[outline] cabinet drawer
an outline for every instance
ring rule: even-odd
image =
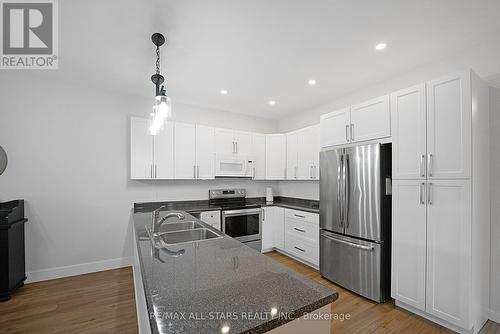
[[[319,263],[319,245],[317,242],[313,242],[300,238],[298,238],[294,235],[285,232],[285,251],[317,266]]]
[[[315,213],[312,213],[298,210],[290,209],[285,209],[285,217],[288,218],[292,218],[301,221],[305,221],[319,225],[319,215]]]
[[[287,217],[285,225],[286,233],[288,233],[302,239],[306,239],[312,242],[319,242],[319,228],[317,224],[311,223],[306,221],[302,221],[291,217]]]

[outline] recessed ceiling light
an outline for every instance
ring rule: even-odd
[[[317,83],[316,80],[312,79],[311,78],[308,82],[309,85],[315,85]]]
[[[375,46],[376,51],[377,50],[378,51],[383,50],[387,47],[387,43],[383,42],[380,43]]]
[[[277,101],[271,100],[267,103],[269,103],[269,105],[273,106],[274,104],[275,106],[276,102]]]
[[[227,95],[228,93],[228,91],[224,89],[223,88],[220,92],[221,95]]]

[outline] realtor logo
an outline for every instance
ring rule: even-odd
[[[58,51],[57,0],[33,0],[28,2],[16,1],[1,1],[1,8],[2,29],[1,36],[1,57],[0,68],[5,69],[57,69],[58,64],[57,49]]]

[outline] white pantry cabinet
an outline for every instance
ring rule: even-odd
[[[426,217],[425,180],[393,180],[392,187],[392,216],[393,220],[392,229],[392,270],[391,293],[392,297],[420,310],[425,311],[426,277]]]
[[[240,131],[236,131],[229,129],[221,129],[217,128],[215,131],[215,149],[216,153],[229,154],[246,154],[248,155],[252,153],[252,133]]]
[[[392,136],[393,141],[392,150],[393,154],[392,163],[392,175],[393,179],[425,179],[426,175],[426,166],[425,162],[427,150],[426,141],[426,97],[425,84],[420,84],[391,94],[391,102]]]
[[[428,178],[471,178],[471,133],[472,121],[471,102],[471,73],[469,71],[455,74],[427,82],[427,134]]]
[[[261,180],[266,179],[266,135],[260,134],[252,134],[252,157],[254,164],[254,179]]]
[[[488,318],[490,261],[490,257],[489,140],[489,87],[470,70],[447,76],[391,94],[391,106],[393,125],[392,262],[391,294],[398,306],[405,308],[455,331],[478,333]]]
[[[175,122],[174,139],[174,161],[175,169],[174,174],[176,179],[214,179],[214,129],[210,127],[185,123]]]
[[[321,116],[320,121],[321,147],[327,147],[384,138],[391,136],[391,121],[389,95],[385,95],[377,98]]]
[[[166,124],[164,130],[160,132],[157,136],[152,136],[149,131],[149,127],[150,123],[148,119],[135,117],[131,117],[130,121],[131,129],[130,135],[131,159],[131,179],[166,179],[173,178],[174,174],[174,170],[173,157],[174,153],[173,140],[173,125],[171,122]]]
[[[266,135],[266,179],[271,180],[281,180],[286,179],[286,139],[286,135],[280,134],[273,134],[271,135]]]

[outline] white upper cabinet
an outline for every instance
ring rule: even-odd
[[[176,179],[193,179],[197,177],[196,160],[196,125],[176,122],[174,126],[174,161],[175,169],[174,174]]]
[[[266,177],[266,136],[261,134],[252,134],[252,157],[254,164],[254,179],[265,179]]]
[[[468,71],[427,82],[427,150],[428,178],[471,178],[471,172],[471,81],[470,72]]]
[[[319,179],[319,153],[320,149],[319,136],[319,126],[311,126],[297,132],[297,179],[307,180],[314,179]]]
[[[425,180],[394,180],[392,184],[392,255],[391,296],[395,299],[421,310],[425,312],[426,280],[425,274],[426,270],[426,195]]]
[[[219,154],[231,154],[235,153],[234,131],[229,129],[223,129],[215,128],[215,152]]]
[[[286,179],[298,179],[298,132],[293,132],[286,134],[286,157],[287,161],[286,166]]]
[[[252,133],[240,131],[236,131],[229,129],[215,129],[215,145],[216,153],[229,154],[243,154],[248,155],[252,154]]]
[[[150,120],[144,118],[132,117],[130,121],[131,125],[131,179],[170,179],[174,177],[173,150],[173,123],[167,123],[164,128],[155,136],[152,136],[149,131]]]
[[[321,116],[320,121],[321,126],[320,127],[321,147],[326,147],[345,144],[350,141],[350,132],[349,128],[350,124],[350,108],[346,108],[341,110],[337,111]]]
[[[351,107],[351,111],[350,136],[351,142],[356,142],[382,138],[391,136],[390,119],[390,110],[389,95],[386,95]]]
[[[238,154],[251,155],[252,153],[252,133],[246,132],[235,131],[234,133],[234,137],[236,152],[234,153]]]
[[[132,117],[130,120],[131,131],[130,135],[131,155],[131,167],[130,174],[132,179],[149,179],[153,178],[153,136],[150,135],[149,128],[149,121],[148,119]]]
[[[174,126],[173,122],[167,122],[164,127],[154,138],[154,172],[155,178],[160,179],[170,179],[174,178]]]
[[[426,308],[427,312],[458,326],[468,329],[470,324],[469,319],[471,276],[471,180],[433,180],[428,182],[427,215],[427,287]]]
[[[270,135],[266,135],[266,179],[277,180],[281,180],[286,178],[286,135],[280,134],[274,134]]]
[[[392,160],[392,175],[393,179],[425,179],[426,173],[426,101],[425,84],[421,84],[391,94],[391,111],[393,147],[392,148],[393,155]]]
[[[215,156],[214,152],[215,148],[215,132],[213,127],[204,126],[196,125],[196,177],[200,179],[214,179],[215,175]]]

